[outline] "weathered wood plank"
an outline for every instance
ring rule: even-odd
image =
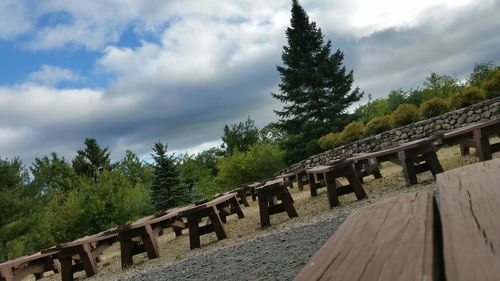
[[[432,191],[421,191],[416,193],[406,194],[364,207],[353,214],[314,256],[294,280],[342,280],[346,281],[355,280],[435,280],[438,274],[436,254],[434,248],[437,242],[434,224],[434,204]]]
[[[444,257],[447,280],[500,280],[500,223],[499,219],[500,209],[500,158],[489,161],[479,163],[440,174],[437,179],[440,193],[440,213],[442,225]]]

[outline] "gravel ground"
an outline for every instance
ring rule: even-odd
[[[172,263],[168,265],[138,273],[120,280],[127,281],[172,280],[180,281],[185,280],[292,280],[314,254],[327,240],[345,219],[347,215],[340,216],[309,225],[298,227],[256,238],[238,245],[229,247],[210,253],[197,256],[181,261]]]

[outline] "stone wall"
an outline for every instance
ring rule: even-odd
[[[397,128],[391,130],[331,149],[308,158],[292,165],[283,171],[290,172],[323,164],[331,160],[348,157],[355,153],[370,152],[377,151],[389,146],[405,143],[410,141],[429,136],[438,131],[458,128],[484,120],[500,118],[500,96],[469,107],[449,112],[439,116],[417,122],[409,125]]]

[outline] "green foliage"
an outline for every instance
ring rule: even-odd
[[[287,162],[291,163],[302,159],[308,155],[308,151],[315,151],[312,141],[330,132],[340,130],[346,123],[349,115],[346,110],[355,102],[359,101],[363,94],[358,88],[351,89],[354,79],[352,71],[347,71],[343,64],[344,54],[339,50],[333,51],[331,41],[325,41],[321,30],[317,27],[315,22],[310,21],[305,11],[296,0],[292,0],[291,26],[286,29],[287,45],[283,47],[282,60],[284,65],[276,67],[281,76],[280,93],[272,93],[273,97],[284,103],[283,108],[274,112],[279,116],[278,126],[285,134],[282,144],[287,153]]]
[[[198,160],[199,154],[195,157],[185,154],[179,158],[177,165],[180,175],[182,181],[189,189],[193,191],[192,195],[194,200],[200,200],[206,198],[212,197],[216,193],[222,192],[221,188],[215,184],[215,176],[213,175],[211,167],[204,164],[204,162]]]
[[[387,110],[388,112],[392,112],[398,108],[401,104],[405,104],[406,102],[406,94],[403,89],[399,89],[397,90],[392,90],[389,94],[387,98]]]
[[[498,69],[491,77],[491,78],[487,80],[482,83],[481,87],[484,91],[485,97],[488,99],[500,96],[500,69]]]
[[[222,137],[223,144],[223,148],[225,148],[227,154],[232,154],[235,150],[242,151],[247,151],[251,145],[257,142],[259,137],[258,135],[259,131],[257,127],[255,127],[255,122],[248,117],[245,122],[240,122],[237,124],[225,125],[223,131],[224,133]]]
[[[480,88],[474,87],[468,87],[457,94],[451,97],[450,104],[451,107],[455,109],[466,107],[477,103],[482,101],[484,98],[484,96]]]
[[[420,114],[424,119],[433,117],[441,115],[449,111],[448,101],[442,98],[437,98],[437,97],[429,100],[423,103],[420,107]]]
[[[430,76],[426,77],[424,83],[424,87],[422,90],[423,100],[429,100],[433,98],[441,98],[445,99],[450,97],[454,95],[461,90],[461,88],[457,81],[451,77],[446,75],[440,75],[432,72]]]
[[[366,126],[365,134],[368,135],[373,135],[381,133],[388,130],[392,129],[391,120],[390,116],[385,115],[383,116],[379,116],[374,118],[367,123]]]
[[[83,175],[94,179],[94,182],[97,183],[97,179],[100,173],[102,173],[105,169],[109,171],[110,165],[110,155],[107,148],[102,149],[97,143],[96,139],[90,138],[85,139],[85,149],[77,151],[77,155],[73,161],[73,168],[78,175]]]
[[[500,69],[500,66],[495,66],[493,63],[489,62],[481,62],[483,63],[479,63],[475,64],[473,70],[469,76],[467,80],[467,85],[469,86],[476,87],[480,87],[483,83],[492,78],[495,74],[496,71],[497,73]]]
[[[335,133],[331,132],[333,133],[329,133],[321,137],[318,141],[319,146],[324,150],[330,149],[340,145],[341,141],[340,140],[340,133]]]
[[[362,138],[365,132],[365,128],[363,124],[359,122],[351,122],[351,123],[347,125],[341,133],[340,136],[340,140],[343,144],[352,142],[358,140]]]
[[[45,197],[55,192],[60,191],[66,192],[71,190],[74,186],[77,179],[77,175],[69,163],[65,159],[58,156],[56,152],[50,153],[50,159],[47,155],[40,158],[35,158],[34,162],[30,168],[34,180],[30,183],[39,191],[39,196]]]
[[[8,243],[27,232],[32,222],[31,212],[34,211],[34,199],[37,193],[26,184],[28,178],[28,174],[19,159],[8,160],[0,158],[0,246],[1,260],[5,261],[9,259]],[[31,210],[28,206],[33,207]]]
[[[183,185],[180,179],[178,170],[175,164],[173,155],[167,155],[167,145],[160,142],[156,142],[153,147],[153,154],[151,154],[155,162],[154,167],[154,177],[151,188],[151,202],[156,211],[165,210],[172,208],[185,203],[189,202],[190,191],[186,185]]]
[[[369,95],[369,100],[366,104],[362,105],[356,109],[355,114],[360,122],[365,123],[369,122],[371,120],[376,117],[388,114],[389,112],[387,99],[376,99],[372,101],[370,96]]]
[[[265,142],[277,144],[278,143],[284,139],[284,133],[276,123],[269,123],[261,129],[259,131],[259,137],[261,142]]]
[[[224,158],[219,162],[219,173],[217,177],[217,183],[226,190],[236,187],[248,182],[260,180],[272,176],[272,174],[284,167],[284,152],[276,145],[268,143],[256,143],[250,147],[249,152],[236,152],[231,155]]]
[[[398,127],[410,124],[415,122],[419,120],[419,113],[418,109],[415,105],[411,104],[401,104],[396,110],[391,113],[391,122],[393,127]]]
[[[131,150],[127,150],[125,156],[117,163],[115,165],[113,170],[125,176],[128,180],[131,185],[135,185],[141,183],[146,186],[150,186],[152,182],[154,174],[154,171],[152,166],[140,160],[138,156]]]

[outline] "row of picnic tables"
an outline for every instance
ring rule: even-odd
[[[353,192],[359,201],[367,197],[362,185],[363,177],[372,175],[376,178],[382,177],[379,168],[380,163],[388,161],[401,166],[403,175],[408,186],[418,183],[416,175],[429,170],[434,177],[443,171],[435,152],[444,144],[459,144],[463,156],[473,147],[481,161],[492,159],[491,154],[500,150],[500,144],[490,144],[489,137],[500,134],[500,118],[457,129],[438,133],[430,137],[392,146],[379,151],[354,155],[348,158],[334,160],[321,165],[285,174],[259,182],[246,184],[229,192],[218,195],[215,199],[168,210],[159,215],[142,218],[132,223],[118,227],[93,235],[85,237],[47,249],[32,255],[23,257],[0,264],[1,280],[20,280],[32,273],[38,280],[45,271],[61,272],[62,281],[73,280],[73,273],[84,270],[88,277],[96,274],[99,257],[105,249],[116,242],[120,243],[122,268],[133,265],[133,256],[145,252],[151,260],[159,256],[158,237],[163,234],[164,229],[172,228],[178,237],[184,229],[188,229],[191,249],[200,247],[200,236],[214,231],[219,241],[227,237],[223,226],[227,216],[235,214],[240,218],[245,217],[239,205],[249,206],[247,195],[254,201],[258,200],[259,206],[261,227],[270,226],[270,216],[284,212],[291,218],[299,216],[293,205],[294,201],[287,188],[293,188],[293,182],[297,182],[298,189],[303,190],[304,184],[309,183],[311,196],[316,196],[319,188],[326,187],[330,209],[339,205],[338,197]],[[342,184],[338,178],[345,178],[349,184]],[[202,219],[206,219],[206,225],[199,226]]]

